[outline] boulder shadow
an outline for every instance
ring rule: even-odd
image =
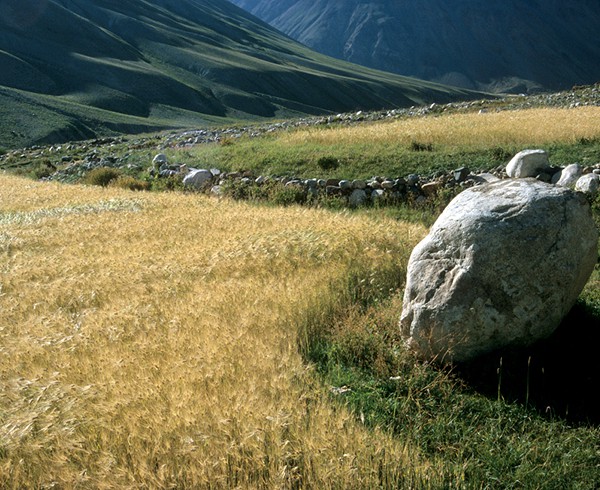
[[[499,350],[472,361],[455,366],[455,372],[475,390],[490,397],[500,397],[506,401],[519,403],[533,408],[547,418],[560,418],[572,423],[594,425],[600,425],[600,406],[597,400],[597,392],[600,386],[600,312],[580,302],[570,311],[553,335],[526,348],[516,348]]]

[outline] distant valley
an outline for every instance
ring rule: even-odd
[[[597,38],[600,27],[600,3],[596,0],[575,0],[568,2],[557,0],[460,0],[449,2],[442,0],[428,0],[417,2],[385,0],[364,1],[354,0],[231,0],[293,38],[322,53],[363,65],[400,74],[478,90],[515,93],[566,89],[576,85],[600,82],[600,43]]]
[[[312,51],[225,0],[150,0],[128,1],[106,0],[4,0],[0,5],[0,105],[0,147],[13,148],[36,143],[52,143],[126,132],[142,132],[177,127],[188,127],[311,114],[333,113],[353,110],[390,108],[474,98],[476,93],[376,71],[333,59]]]

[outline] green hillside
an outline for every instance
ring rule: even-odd
[[[25,12],[18,0],[6,0],[0,7],[0,62],[4,68],[0,73],[0,99],[3,115],[0,125],[0,146],[12,147],[35,143],[50,143],[117,132],[129,132],[261,118],[291,117],[295,115],[395,107],[476,97],[474,93],[367,69],[316,54],[224,0],[124,0],[48,0]]]

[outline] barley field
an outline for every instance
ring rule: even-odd
[[[318,130],[310,129],[291,132],[281,137],[281,142],[285,145],[295,145],[308,143],[326,145],[358,145],[362,143],[377,144],[399,143],[408,145],[413,142],[451,147],[466,147],[473,146],[488,147],[519,144],[523,145],[544,144],[553,142],[574,143],[582,139],[592,139],[600,137],[600,107],[591,106],[574,108],[545,108],[510,111],[471,113],[443,114],[436,117],[411,118],[347,127],[330,128]]]
[[[424,488],[434,485],[444,471],[443,461],[423,457],[416,448],[378,429],[366,428],[355,414],[337,402],[302,355],[303,343],[350,303],[356,291],[348,285],[350,276],[372,288],[390,286],[389,276],[400,276],[410,250],[426,230],[396,221],[293,207],[261,207],[196,195],[135,193],[120,189],[40,183],[0,174],[0,487],[10,489],[35,488]]]

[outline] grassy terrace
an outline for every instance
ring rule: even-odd
[[[213,199],[198,194],[132,192],[119,188],[41,183],[5,174],[0,177],[0,488],[503,488],[594,489],[600,484],[600,417],[594,396],[600,377],[595,351],[600,335],[600,278],[595,271],[575,309],[554,337],[524,351],[496,353],[472,365],[444,371],[415,361],[403,348],[397,328],[407,258],[427,227],[414,222],[431,223],[437,207],[370,209],[354,212],[292,206],[282,207]],[[488,168],[505,163],[512,153],[529,146],[548,148],[554,163],[600,163],[600,110],[584,109],[438,116],[334,129],[313,128],[169,151],[169,157],[195,165],[311,176],[325,174],[318,162],[323,155],[339,158],[339,168],[327,171],[345,177],[400,174],[462,166]],[[149,162],[160,140],[131,150],[131,142],[98,150],[106,154],[129,154],[128,161]]]
[[[269,175],[291,174],[301,177],[325,176],[335,178],[368,178],[374,175],[397,176],[415,172],[424,174],[466,166],[472,169],[485,169],[506,164],[512,155],[526,147],[539,147],[549,150],[552,164],[580,162],[585,165],[600,163],[600,107],[582,107],[575,109],[538,109],[416,117],[344,127],[309,127],[258,138],[224,139],[221,145],[199,145],[187,150],[172,150],[170,157],[192,165],[237,170],[250,169]],[[324,169],[322,163],[325,157],[339,161],[336,169]]]

